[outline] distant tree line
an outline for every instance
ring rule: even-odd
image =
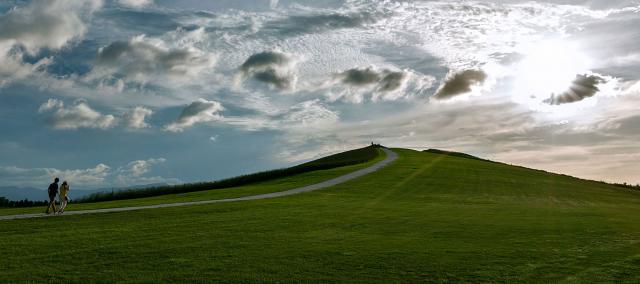
[[[631,189],[640,190],[640,184],[633,185],[625,182],[623,183],[608,183],[616,186]]]
[[[0,196],[0,207],[9,207],[7,208],[24,207],[45,206],[48,204],[46,201],[32,201],[27,199],[15,201],[9,200],[7,198]]]

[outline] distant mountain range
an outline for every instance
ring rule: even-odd
[[[41,189],[29,187],[11,187],[5,186],[0,188],[0,197],[4,197],[10,200],[14,200],[14,201],[27,199],[34,201],[48,200],[46,188]],[[154,184],[138,185],[133,186],[117,188],[84,189],[79,189],[71,188],[69,195],[70,199],[77,199],[95,193],[115,190],[116,191],[163,186],[168,185],[164,183],[158,183]]]

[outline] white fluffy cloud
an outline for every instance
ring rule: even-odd
[[[118,3],[124,6],[129,7],[136,8],[140,8],[146,6],[147,6],[153,3],[153,0],[118,0]]]
[[[50,59],[46,58],[36,63],[27,63],[23,62],[24,53],[35,55],[42,49],[59,50],[73,41],[77,41],[83,37],[87,30],[84,19],[103,5],[101,0],[88,0],[84,1],[66,0],[35,0],[23,6],[19,6],[10,10],[5,14],[0,16],[0,86],[14,80],[25,77],[49,63]]]
[[[122,171],[127,173],[133,177],[139,177],[148,172],[151,168],[151,166],[156,164],[163,163],[167,160],[163,158],[157,158],[159,159],[138,160],[130,162]]]
[[[51,183],[55,177],[68,181],[74,186],[100,186],[105,184],[105,178],[109,175],[111,168],[104,164],[99,164],[92,168],[82,169],[67,169],[45,168],[23,168],[12,166],[0,167],[0,177],[5,185],[12,186],[22,186],[20,187],[31,186],[41,188],[45,188],[47,184]]]
[[[104,115],[90,107],[86,101],[82,100],[76,100],[72,106],[65,106],[62,101],[54,99],[49,99],[47,102],[40,106],[39,111],[41,113],[49,113],[47,121],[54,129],[68,129],[91,128],[106,129],[112,127],[117,123],[116,118],[112,115]]]
[[[192,126],[197,123],[205,122],[220,121],[223,117],[218,113],[225,109],[218,101],[209,101],[201,98],[185,107],[176,121],[165,126],[165,129],[172,132],[180,132],[187,128]]]
[[[137,106],[128,110],[121,115],[117,117],[111,114],[102,114],[91,107],[86,100],[81,99],[75,100],[72,106],[66,106],[62,100],[51,98],[39,107],[38,112],[47,115],[47,122],[53,129],[77,129],[84,128],[107,129],[120,125],[120,126],[131,129],[142,129],[152,127],[145,121],[147,117],[153,114],[152,110],[143,106]]]
[[[22,60],[23,54],[19,52],[10,52],[11,46],[0,42],[0,88],[7,84],[16,80],[22,79],[35,72],[41,71],[52,62],[50,58],[44,58],[35,63],[24,63]]]
[[[125,113],[123,117],[123,122],[126,127],[133,129],[138,129],[147,128],[151,126],[145,122],[146,117],[147,117],[153,114],[152,110],[145,107],[140,106],[136,106],[136,107]]]
[[[73,0],[36,0],[25,6],[17,7],[11,10],[0,18],[0,42],[7,42],[24,47],[27,52],[31,54],[36,54],[41,48],[58,49],[63,47],[70,41],[81,38],[87,30],[83,17],[93,12],[102,5],[102,1],[98,0],[79,1]]]
[[[159,176],[148,176],[148,173],[152,171],[154,166],[166,162],[165,158],[152,158],[145,160],[137,160],[129,162],[128,164],[114,169],[107,165],[101,163],[92,168],[82,169],[33,168],[23,168],[12,166],[4,166],[0,167],[0,179],[2,179],[4,185],[9,186],[45,188],[56,177],[69,182],[73,188],[89,188],[119,186],[125,186],[150,184],[155,183],[168,183],[172,184],[182,182],[178,179],[172,178],[166,178]]]
[[[112,178],[113,178],[112,182],[118,186],[141,184],[169,183],[172,184],[179,183],[180,180],[172,178],[166,178],[158,176],[146,176],[153,168],[153,166],[160,164],[165,163],[167,159],[161,158],[153,158],[145,160],[137,160],[129,162],[126,166],[120,167],[113,173]]]

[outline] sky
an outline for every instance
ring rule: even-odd
[[[0,162],[0,185],[45,188],[56,175],[78,188],[93,189],[148,184],[205,181],[291,165],[314,158],[375,143],[417,149],[435,148],[465,152],[488,159],[597,180],[640,183],[640,28],[640,0],[469,1],[311,1],[33,0],[0,0]]]

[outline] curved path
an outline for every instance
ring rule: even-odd
[[[318,183],[306,186],[283,191],[256,195],[242,197],[223,199],[185,202],[161,204],[142,206],[112,208],[85,210],[70,211],[65,212],[63,216],[70,215],[78,215],[100,213],[118,212],[158,208],[174,207],[207,204],[229,202],[243,201],[263,199],[273,198],[287,196],[317,190],[336,185],[362,176],[376,171],[397,159],[398,155],[394,152],[386,148],[381,148],[386,154],[385,159],[370,166],[335,178]],[[34,218],[51,217],[58,217],[58,215],[49,215],[42,213],[32,214],[12,215],[0,216],[0,220],[8,220]]]

